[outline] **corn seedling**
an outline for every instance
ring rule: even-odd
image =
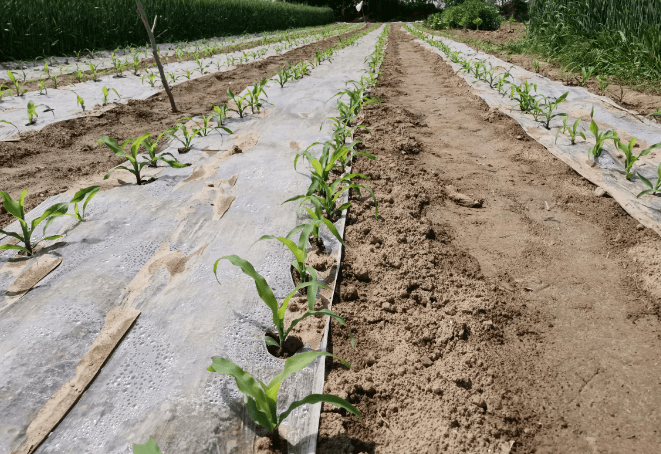
[[[597,81],[599,86],[599,91],[601,96],[604,96],[607,88],[610,84],[607,78],[598,75],[596,78]]]
[[[194,75],[194,71],[185,70],[185,76],[187,80],[190,80],[193,75]]]
[[[212,126],[211,122],[215,116],[213,115],[206,116],[201,114],[201,117],[203,124],[200,128],[200,136],[207,136],[210,131],[221,129],[230,134],[233,132],[231,130],[219,124]]]
[[[593,74],[595,70],[595,68],[594,67],[590,67],[586,68],[585,67],[581,67],[581,69],[580,78],[575,76],[572,78],[581,86],[585,86],[589,79]]]
[[[535,73],[539,73],[540,67],[539,63],[535,58],[532,62],[532,65]]]
[[[561,133],[568,132],[571,138],[571,144],[574,145],[577,136],[581,136],[586,141],[586,137],[584,133],[580,131],[578,131],[581,121],[582,120],[578,119],[574,122],[573,126],[569,127],[567,123],[568,116],[564,115],[563,118],[563,125],[556,134],[556,143],[558,134]]]
[[[267,82],[267,80],[265,77],[263,80],[259,82],[255,81],[252,88],[247,89],[250,98],[248,104],[251,108],[252,113],[254,114],[256,108],[258,112],[263,105],[263,103],[269,103],[260,97],[262,94],[267,97],[268,97],[264,89]]]
[[[110,92],[107,87],[104,86],[102,89],[103,97],[103,105],[106,105],[108,102],[108,96]],[[119,99],[121,99],[121,97],[116,90],[117,89],[111,88],[112,91],[114,91],[118,98]]]
[[[35,105],[33,101],[31,99],[28,103],[27,108],[27,113],[29,122],[25,125],[28,126],[33,124],[36,123],[36,119],[38,116],[37,111],[36,113],[36,108],[41,106],[43,105]]]
[[[158,156],[156,154],[160,144],[159,142],[163,135],[168,135],[174,130],[169,129],[159,135],[156,139],[152,141],[150,136],[145,139],[142,144],[146,149],[148,153],[148,157],[144,156],[142,157],[147,160],[149,167],[157,167],[159,161],[163,161],[171,167],[174,168],[183,168],[191,165],[189,164],[182,164],[170,153],[164,153]],[[173,159],[165,159],[166,155]]]
[[[6,72],[11,81],[14,85],[14,89],[16,93],[16,96],[21,96],[28,91],[27,90],[23,88],[23,84],[16,78],[12,72],[8,70],[7,72]]]
[[[74,72],[74,76],[76,77],[78,83],[80,83],[84,81],[85,73],[84,73],[80,70],[78,70]]]
[[[631,90],[626,90],[626,88],[622,85],[620,85],[619,88],[619,95],[615,94],[617,93],[611,92],[611,93],[618,96],[618,102],[622,103],[623,102],[625,97]]]
[[[77,97],[77,105],[79,105],[84,113],[85,111],[85,102],[83,98],[76,93],[74,91],[74,95],[75,93]]]
[[[537,91],[537,84],[529,84],[527,80],[517,86],[512,83],[511,93],[510,97],[519,103],[519,107],[522,112],[533,112],[535,106],[538,101],[537,96],[531,92],[532,90]]]
[[[174,84],[180,77],[179,77],[173,72],[169,72],[168,74],[167,72],[167,76],[170,80],[170,82]]]
[[[39,95],[47,95],[47,89],[45,85],[45,81],[43,80],[41,81],[40,81],[38,89],[39,89]]]
[[[633,164],[642,157],[650,153],[653,149],[657,148],[661,148],[661,143],[658,143],[644,150],[643,149],[637,157],[633,153],[633,149],[637,139],[633,137],[628,144],[623,143],[619,138],[615,138],[614,141],[618,148],[624,153],[625,157],[625,163],[626,179],[628,180],[634,175],[631,171]]]
[[[210,66],[209,64],[205,65],[204,64],[203,62],[198,59],[196,59],[196,63],[198,66],[198,70],[199,70],[201,74],[205,74],[205,70]]]
[[[96,81],[100,80],[98,78],[98,74],[97,70],[98,64],[96,65],[90,62],[88,64],[92,73],[92,78],[91,80],[96,82]]]
[[[29,256],[33,255],[35,247],[43,241],[47,241],[57,239],[62,237],[62,235],[57,235],[45,237],[46,230],[55,219],[66,214],[68,207],[68,203],[58,203],[51,206],[39,217],[29,223],[25,220],[24,201],[27,190],[23,190],[19,200],[14,200],[6,191],[0,191],[3,201],[3,205],[6,211],[19,220],[21,227],[22,233],[9,232],[0,229],[0,233],[17,239],[24,244],[23,246],[7,244],[0,246],[0,250],[14,249],[24,252]],[[37,226],[44,221],[46,222],[41,233],[45,236],[40,241],[33,242],[32,237]]]
[[[326,315],[335,319],[344,326],[346,325],[343,319],[329,309],[314,310],[314,298],[312,302],[313,307],[308,309],[303,316],[292,321],[289,327],[285,328],[284,320],[286,311],[291,298],[295,296],[299,290],[306,288],[313,287],[315,290],[311,297],[316,298],[316,291],[319,287],[328,288],[324,285],[317,282],[315,272],[315,279],[303,282],[294,288],[279,305],[278,302],[272,290],[262,275],[259,274],[249,262],[235,255],[222,257],[215,262],[213,270],[218,281],[217,271],[218,265],[222,260],[227,260],[234,265],[240,268],[245,274],[253,279],[260,299],[265,303],[272,313],[272,320],[277,329],[278,339],[269,336],[265,336],[266,345],[278,347],[278,355],[282,354],[287,337],[291,331],[301,320],[314,315]],[[283,238],[283,240],[293,243],[290,239]],[[260,239],[266,239],[265,236]]]
[[[207,370],[228,375],[234,378],[239,389],[244,395],[244,399],[250,418],[259,425],[274,433],[285,418],[295,409],[303,405],[324,402],[346,410],[360,418],[360,413],[355,407],[345,400],[333,395],[321,394],[311,394],[300,400],[292,403],[285,411],[278,415],[277,410],[277,403],[280,386],[286,377],[305,368],[309,364],[320,356],[327,356],[340,359],[327,352],[310,351],[294,355],[286,360],[283,372],[271,380],[268,385],[253,377],[231,361],[220,357],[212,357],[212,364]],[[347,362],[341,361],[347,366]]]
[[[167,131],[168,135],[173,138],[182,143],[183,147],[179,149],[179,153],[185,153],[189,152],[192,147],[192,142],[194,138],[202,133],[202,129],[193,129],[193,132],[189,132],[185,125],[181,123],[177,123],[175,127]],[[181,131],[183,138],[178,137],[175,133],[177,131]],[[180,119],[183,120],[192,120],[188,117]]]
[[[300,62],[293,67],[293,78],[297,80],[303,77],[308,74],[309,74],[310,71],[309,64],[306,60],[305,62]]]
[[[85,213],[87,205],[91,200],[99,191],[101,188],[101,186],[92,186],[79,190],[74,196],[69,203],[74,203],[74,214],[66,214],[74,217],[80,221],[85,221]],[[81,211],[79,208],[79,203],[84,201]]]
[[[594,111],[594,107],[591,112],[591,119],[590,130],[593,134],[595,138],[595,145],[589,149],[588,156],[591,157],[596,158],[600,156],[603,150],[604,143],[608,140],[614,140],[618,139],[617,133],[613,131],[609,130],[605,132],[600,132],[598,126],[593,119]]]
[[[244,118],[245,111],[249,106],[248,101],[245,100],[250,96],[250,91],[241,97],[234,94],[229,88],[227,91],[228,96],[233,100],[236,106],[236,109],[231,108],[227,110],[229,110],[238,113],[240,118]]]
[[[570,92],[566,92],[554,101],[550,101],[551,98],[541,95],[543,102],[540,106],[535,109],[535,110],[540,112],[545,121],[542,122],[544,126],[547,130],[550,130],[550,121],[554,118],[558,116],[566,117],[568,115],[565,113],[559,113],[555,114],[553,113],[558,107],[566,98]]]
[[[280,66],[281,70],[276,73],[276,77],[274,79],[278,82],[282,89],[284,87],[285,83],[289,81],[292,76],[291,71],[291,66],[288,62],[286,68],[284,65]]]
[[[129,139],[125,141],[120,145],[116,140],[103,135],[98,141],[99,145],[106,145],[116,155],[126,159],[132,164],[132,169],[125,166],[118,166],[107,173],[104,177],[104,179],[108,179],[113,172],[118,169],[126,170],[132,173],[136,178],[136,184],[139,185],[144,184],[140,174],[143,167],[149,163],[149,161],[139,162],[137,154],[141,144],[144,140],[150,137],[150,134],[145,134],[136,139]],[[130,150],[130,154],[124,153],[125,146],[131,142]]]
[[[148,74],[144,75],[143,74],[142,81],[143,85],[146,78],[148,82],[151,87],[155,87],[156,80],[156,76],[157,77],[155,73],[149,72]]]
[[[217,126],[223,126],[223,125],[225,121],[228,117],[227,112],[228,108],[227,104],[223,104],[220,106],[214,106],[213,108],[215,112],[215,116],[217,121]]]
[[[653,184],[647,179],[642,175],[638,172],[637,174],[641,180],[645,185],[650,188],[641,192],[637,196],[638,198],[644,195],[649,194],[655,195],[661,193],[661,163],[660,163],[657,170],[657,180],[655,184]]]

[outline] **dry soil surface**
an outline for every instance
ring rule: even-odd
[[[366,107],[360,121],[372,130],[365,143],[366,150],[379,156],[378,162],[360,158],[354,169],[371,177],[379,203],[378,220],[369,201],[354,195],[346,236],[348,246],[341,270],[338,299],[333,309],[346,320],[357,338],[356,348],[351,348],[345,330],[333,323],[332,352],[354,365],[351,371],[329,362],[325,390],[351,400],[362,413],[362,420],[326,405],[322,414],[318,453],[653,453],[661,447],[661,381],[659,313],[661,250],[658,236],[631,219],[613,199],[595,196],[593,186],[528,137],[514,120],[494,112],[440,59],[395,25],[391,33],[376,94],[384,103]]]

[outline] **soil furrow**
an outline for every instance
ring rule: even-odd
[[[356,334],[356,349],[349,348],[344,330],[332,330],[333,352],[354,366],[350,371],[329,363],[325,391],[350,399],[364,415],[360,420],[326,405],[322,414],[318,453],[591,452],[654,452],[661,443],[659,405],[661,401],[659,350],[659,284],[655,278],[640,277],[630,264],[634,256],[639,268],[654,271],[661,258],[657,235],[639,225],[612,199],[595,195],[592,185],[527,136],[515,121],[489,108],[437,55],[425,50],[397,27],[392,31],[376,93],[384,103],[365,107],[361,123],[372,130],[365,142],[365,150],[380,157],[379,162],[361,158],[353,169],[372,178],[379,205],[379,219],[375,219],[369,199],[353,196],[346,234],[349,246],[340,273],[338,300],[334,307]]]
[[[167,95],[161,92],[145,100],[132,100],[96,117],[91,116],[64,121],[49,125],[39,131],[24,133],[20,142],[0,142],[0,188],[17,198],[22,190],[27,188],[26,210],[30,210],[50,196],[66,191],[79,180],[90,175],[103,175],[111,168],[125,161],[97,143],[99,137],[108,136],[120,141],[137,137],[147,132],[158,134],[175,124],[179,119],[212,112],[213,106],[228,102],[227,89],[239,93],[255,81],[271,76],[287,62],[294,64],[299,61],[312,59],[315,50],[330,47],[370,26],[366,26],[354,31],[309,44],[286,53],[255,62],[243,64],[231,71],[215,73],[172,87],[172,91],[179,113],[172,113]],[[7,226],[14,218],[0,210],[0,226]]]

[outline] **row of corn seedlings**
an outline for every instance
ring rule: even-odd
[[[547,130],[551,130],[550,123],[554,117],[562,117],[563,125],[557,128],[556,141],[559,134],[567,133],[571,139],[571,145],[575,144],[578,137],[587,140],[580,118],[568,125],[569,116],[565,113],[554,113],[558,107],[567,97],[570,92],[566,92],[558,98],[549,97],[537,93],[537,85],[526,80],[517,85],[511,76],[510,70],[498,74],[490,63],[480,60],[468,60],[462,57],[460,52],[452,51],[450,47],[442,42],[434,40],[421,31],[405,25],[406,29],[417,37],[442,51],[449,60],[462,66],[460,70],[470,74],[478,80],[484,81],[504,96],[508,94],[512,100],[517,101],[520,111],[531,114],[535,120],[541,123]],[[625,178],[630,181],[634,175],[633,166],[640,158],[646,156],[655,148],[661,148],[661,141],[643,150],[636,156],[633,149],[638,139],[634,137],[627,143],[622,141],[615,130],[601,131],[594,120],[594,107],[590,114],[591,120],[588,128],[594,137],[595,143],[588,151],[588,158],[594,161],[601,155],[607,142],[612,140],[615,151],[621,151],[624,156]],[[638,197],[647,194],[661,194],[661,162],[658,168],[658,181],[654,184],[637,172],[635,173],[649,189],[639,192]]]
[[[356,42],[356,40],[373,30],[376,26],[372,27],[345,40],[340,40],[340,44],[321,50],[317,49],[313,58],[314,63],[303,61],[294,66],[287,64],[287,68],[282,70],[278,74],[280,78],[276,79],[282,87],[286,81],[298,79],[309,73],[310,65],[317,66],[326,60],[330,61],[334,52]],[[251,102],[253,94],[247,94],[241,99],[228,89],[228,95],[237,103],[237,109],[229,109],[236,111],[242,119],[246,109],[250,107],[253,113],[264,103]],[[44,112],[50,112],[55,116],[55,109],[43,104],[35,104],[33,100],[26,105],[28,122],[26,126],[34,125],[39,115],[36,109],[40,107],[45,107]],[[267,52],[267,47],[258,51],[245,53],[239,58],[228,57],[226,61],[228,68],[232,65],[243,63],[260,58]],[[28,91],[23,88],[24,84],[10,71],[6,72],[14,85],[13,90],[17,96],[22,96]],[[160,78],[157,73],[149,72],[142,77],[142,83],[147,82],[151,87],[155,87]],[[178,76],[173,72],[168,72],[166,77],[173,83],[185,76],[189,81],[194,73],[186,69],[185,75]],[[121,97],[115,88],[108,89],[105,85],[102,89],[104,106],[108,104],[108,98],[112,90],[119,101]],[[52,81],[57,88],[57,76],[51,73],[47,62],[44,68],[44,72],[47,78]],[[74,92],[76,96],[76,104],[82,112],[86,111],[84,98]],[[325,37],[345,32],[346,27],[325,31]],[[200,60],[196,59],[201,76],[211,64],[203,65]],[[47,94],[47,89],[42,79],[39,89],[39,95]],[[287,38],[292,47],[306,42]],[[6,120],[0,120],[0,123],[4,123],[16,128],[20,138],[20,129],[14,124]],[[99,81],[95,68],[90,62],[90,66],[95,70],[92,80]],[[0,103],[4,92],[0,89]],[[116,77],[122,76],[120,72]],[[261,87],[263,93],[263,83]],[[248,96],[252,97],[246,100]]]
[[[312,168],[310,185],[306,193],[289,199],[285,202],[300,201],[301,206],[310,217],[310,222],[298,225],[285,236],[265,235],[256,241],[277,240],[290,250],[294,256],[292,265],[297,272],[301,282],[279,303],[265,278],[256,271],[251,263],[235,255],[222,257],[215,262],[213,270],[216,275],[219,264],[225,260],[238,267],[247,275],[253,279],[259,296],[271,311],[277,334],[265,336],[265,344],[275,348],[281,354],[286,338],[299,322],[310,316],[329,316],[345,326],[344,320],[329,309],[315,310],[315,302],[318,288],[329,288],[320,282],[314,268],[306,265],[308,244],[313,240],[320,240],[320,229],[325,226],[342,245],[346,245],[332,221],[351,205],[348,201],[340,205],[337,198],[351,189],[358,191],[362,188],[374,195],[372,191],[361,184],[353,183],[353,179],[370,180],[364,175],[347,173],[347,167],[357,155],[364,155],[371,159],[377,158],[354,148],[358,141],[352,141],[353,131],[364,126],[352,124],[361,108],[367,104],[381,101],[369,95],[369,88],[375,85],[389,29],[388,24],[379,37],[375,50],[368,58],[369,68],[360,81],[349,81],[348,88],[336,94],[338,116],[330,118],[335,128],[328,142],[311,144],[305,152],[297,154],[294,161],[295,168],[300,157],[306,159]],[[284,412],[278,413],[277,402],[280,386],[286,377],[303,369],[320,356],[329,356],[350,367],[344,360],[326,352],[311,351],[295,354],[285,361],[284,370],[267,384],[256,378],[228,359],[214,356],[209,371],[224,374],[234,378],[238,388],[243,394],[249,417],[258,425],[265,428],[277,437],[277,428],[291,412],[302,405],[326,402],[342,408],[359,417],[361,413],[352,404],[337,396],[325,394],[311,394],[291,404]],[[308,311],[285,327],[284,319],[289,302],[299,291],[305,289],[308,301]],[[145,445],[134,445],[134,454],[161,454],[156,442],[152,436]],[[319,158],[313,156],[309,148],[322,145],[322,152]],[[375,197],[375,215],[379,214]],[[348,97],[348,104],[340,99]],[[351,335],[352,347],[355,341]]]
[[[305,44],[339,34],[345,33],[358,27],[355,24],[326,26],[322,30],[312,29],[280,32],[251,42],[251,48],[267,45],[267,47],[254,51],[243,51],[241,56],[237,58],[231,57],[225,61],[221,60],[215,61],[211,59],[212,55],[234,53],[238,48],[245,49],[245,41],[240,40],[236,43],[227,44],[205,43],[201,45],[196,44],[194,52],[186,52],[186,44],[179,43],[173,48],[164,51],[159,47],[158,52],[161,57],[169,58],[172,49],[172,55],[181,63],[183,59],[195,61],[198,67],[192,71],[188,70],[188,80],[195,71],[205,74],[207,69],[215,64],[217,71],[225,64],[229,66],[238,63],[243,63],[260,58],[268,51],[271,46],[276,43],[275,50],[279,52],[286,50],[298,45]],[[126,77],[124,73],[130,70],[136,76],[140,76],[140,68],[145,66],[143,59],[152,58],[150,48],[127,48],[123,50],[116,49],[110,53],[110,61],[104,65],[98,62],[89,62],[81,67],[78,62],[72,73],[78,83],[88,80],[97,81],[104,75],[111,75],[116,78]],[[58,72],[52,70],[48,62],[45,62],[40,83],[43,89],[48,80],[55,89],[62,83],[57,80],[66,74],[61,65]],[[15,89],[16,97],[21,95],[25,92],[20,90],[27,80],[27,73],[22,69],[22,81],[10,70],[6,72]],[[156,67],[156,63],[152,61],[151,66],[144,68],[146,74],[142,76],[143,84],[146,80],[154,87],[155,76],[149,69]],[[18,67],[24,69],[26,65],[19,64]],[[119,58],[121,53],[125,59]],[[141,59],[140,52],[144,54]]]

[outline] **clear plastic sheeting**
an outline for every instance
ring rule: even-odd
[[[117,79],[114,75],[100,77],[97,81],[88,81],[66,86],[61,86],[57,89],[49,88],[43,95],[37,91],[29,92],[22,96],[4,97],[0,103],[0,120],[8,121],[15,125],[20,132],[39,130],[50,124],[88,115],[97,115],[118,103],[127,103],[131,99],[145,99],[160,92],[163,88],[157,68],[152,68],[152,73],[156,75],[153,88],[145,76],[147,71],[142,70],[138,77],[128,67],[122,77]],[[231,53],[215,55],[207,58],[200,58],[199,62],[192,60],[170,63],[163,66],[169,85],[173,86],[214,73],[224,72],[233,67],[234,59],[245,58],[245,54],[264,52],[261,56],[251,59],[251,62],[279,54],[274,43]],[[3,123],[0,127],[0,141],[17,138],[17,129]],[[38,116],[34,124],[28,125],[27,105],[31,100],[37,107]],[[320,34],[308,37],[301,43],[287,49],[294,49],[323,38]],[[104,95],[102,90],[103,86],[109,89],[108,106],[103,106]],[[78,103],[78,95],[84,100],[85,112]],[[168,74],[173,74],[177,82],[173,82]],[[46,107],[55,110],[46,112]]]
[[[271,313],[258,297],[252,280],[225,260],[218,268],[219,286],[212,270],[215,260],[234,253],[250,261],[269,283],[279,299],[294,288],[290,272],[291,254],[276,241],[254,242],[264,234],[284,235],[298,224],[296,203],[281,202],[308,189],[309,175],[303,166],[294,171],[294,155],[314,142],[327,140],[331,131],[328,123],[320,130],[320,123],[334,112],[335,101],[326,102],[366,69],[365,58],[374,49],[380,30],[375,30],[315,69],[311,75],[281,88],[273,81],[266,87],[270,109],[244,119],[230,119],[231,136],[214,133],[197,141],[191,152],[177,157],[193,166],[182,169],[161,168],[155,181],[144,186],[121,184],[117,178],[134,181],[127,172],[116,170],[111,188],[106,187],[88,205],[87,221],[80,223],[69,217],[57,219],[48,230],[66,237],[46,244],[43,252],[62,257],[62,263],[23,297],[9,304],[0,302],[0,452],[12,452],[24,442],[27,426],[52,395],[75,374],[76,365],[91,347],[104,324],[105,315],[115,307],[131,307],[142,313],[86,391],[36,453],[129,453],[133,443],[145,443],[152,434],[165,454],[204,452],[222,453],[253,452],[255,433],[233,379],[206,371],[212,356],[227,357],[265,382],[282,371],[283,361],[268,354],[262,337],[271,327]],[[294,453],[314,453],[319,410],[303,406],[293,412],[282,427]],[[287,378],[280,391],[282,409],[323,385],[323,360],[319,360],[306,369]],[[11,270],[14,252],[0,253],[0,284],[5,290],[15,278]],[[53,203],[70,200],[71,194],[63,194],[47,199],[27,217],[32,220]],[[339,259],[339,246],[325,238],[327,248]]]
[[[440,41],[462,54],[462,58],[485,61],[499,72],[509,71],[516,86],[524,81],[537,86],[536,94],[556,98],[569,91],[568,96],[555,113],[565,113],[569,116],[567,122],[570,127],[578,117],[582,119],[581,128],[587,139],[578,138],[573,146],[569,134],[557,133],[562,126],[562,117],[556,117],[551,121],[549,130],[533,119],[532,115],[521,112],[518,107],[518,102],[500,94],[486,83],[461,70],[462,65],[450,61],[441,50],[423,41],[417,40],[425,47],[443,57],[488,105],[515,119],[530,136],[588,180],[601,187],[609,194],[633,217],[646,226],[661,234],[661,198],[653,196],[636,197],[641,191],[648,189],[636,175],[630,181],[626,180],[622,155],[613,145],[613,141],[608,141],[601,155],[592,163],[587,152],[596,142],[589,129],[591,112],[594,107],[594,119],[601,132],[614,129],[623,142],[628,143],[631,138],[638,138],[639,148],[634,149],[634,154],[661,141],[661,125],[650,121],[637,114],[619,106],[608,98],[594,94],[582,87],[571,87],[515,66],[483,52],[478,52],[466,45],[446,38],[426,35]],[[657,179],[657,168],[661,160],[661,149],[657,149],[642,158],[634,164],[633,170],[654,183]]]

